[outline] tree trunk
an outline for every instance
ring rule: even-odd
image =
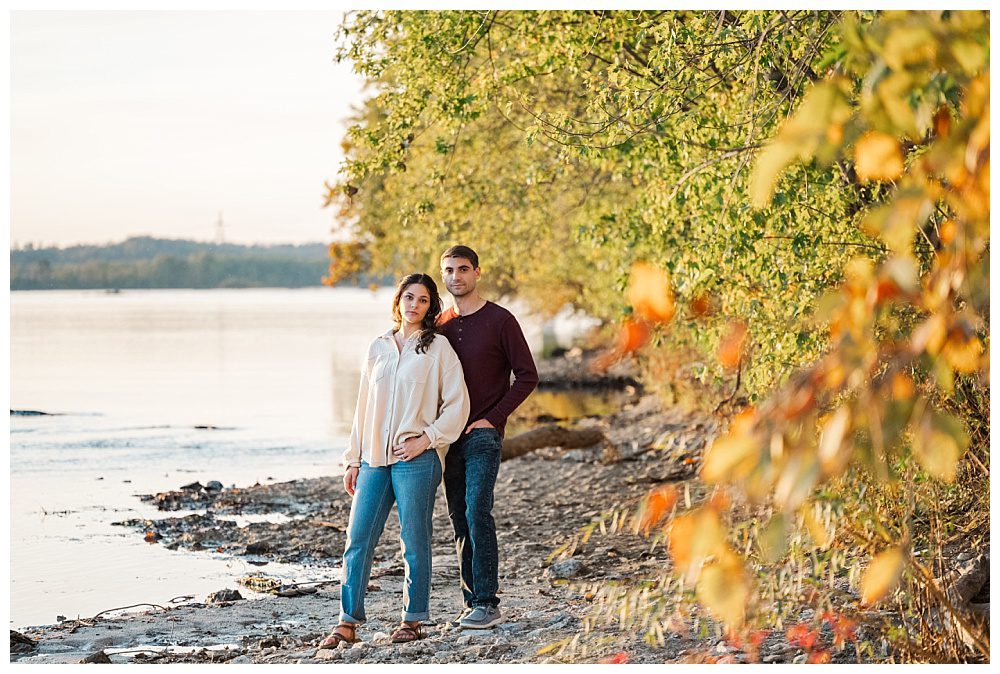
[[[507,460],[518,457],[539,448],[550,447],[560,447],[569,449],[587,447],[597,444],[605,440],[604,434],[599,428],[567,429],[554,424],[531,430],[505,440],[502,447],[501,460]]]

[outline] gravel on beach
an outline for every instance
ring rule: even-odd
[[[629,662],[674,662],[697,643],[672,636],[662,648],[645,644],[643,635],[600,624],[584,636],[584,622],[592,607],[582,584],[600,580],[623,583],[649,577],[669,563],[661,545],[651,550],[650,540],[629,531],[594,535],[562,556],[551,553],[579,536],[580,529],[619,504],[632,509],[656,483],[692,479],[704,444],[715,431],[714,422],[663,409],[649,396],[615,415],[583,421],[601,425],[609,441],[603,445],[576,450],[542,449],[502,464],[497,484],[494,509],[500,549],[500,600],[506,621],[490,630],[462,631],[454,622],[462,608],[457,559],[442,490],[435,506],[431,616],[424,639],[408,644],[390,644],[388,637],[400,620],[403,566],[396,515],[391,515],[378,546],[367,601],[368,621],[357,632],[363,643],[347,649],[317,651],[316,645],[336,623],[339,606],[339,577],[350,503],[338,476],[219,490],[189,489],[148,496],[169,518],[116,522],[168,547],[194,551],[213,550],[256,562],[292,562],[329,569],[328,582],[312,584],[318,592],[289,597],[271,596],[251,600],[201,601],[142,612],[24,629],[11,658],[19,662],[78,662],[102,650],[114,662],[516,662],[599,661],[625,652]],[[225,516],[279,512],[279,520],[238,526]],[[580,636],[574,653],[547,647]]]

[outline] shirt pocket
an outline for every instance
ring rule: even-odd
[[[388,373],[390,369],[388,359],[383,357],[384,358],[377,358],[370,366],[370,381],[377,382],[385,377]]]
[[[413,384],[425,384],[428,380],[434,363],[432,358],[423,354],[414,354],[411,358],[406,359],[400,366],[398,374],[400,380]]]

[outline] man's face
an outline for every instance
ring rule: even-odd
[[[479,278],[481,273],[478,267],[473,267],[470,260],[460,257],[447,257],[442,259],[441,264],[442,279],[448,290],[455,297],[462,297],[475,290]]]

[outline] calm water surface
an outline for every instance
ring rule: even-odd
[[[11,625],[55,623],[57,615],[86,617],[108,608],[143,602],[162,604],[177,595],[194,594],[198,599],[256,568],[211,554],[176,552],[143,542],[136,532],[112,526],[112,522],[135,517],[162,516],[134,495],[175,488],[192,481],[218,480],[229,486],[334,474],[351,423],[361,360],[369,339],[388,328],[389,290],[323,289],[293,290],[132,291],[115,294],[86,291],[16,292],[11,294],[11,410],[47,412],[50,416],[11,416]],[[282,567],[280,573],[297,578],[328,575],[332,570]],[[278,564],[261,570],[279,573]]]
[[[140,502],[134,495],[178,488],[188,482],[218,480],[228,486],[334,474],[351,424],[361,361],[370,340],[390,327],[391,289],[148,290],[110,294],[99,291],[11,292],[11,410],[47,412],[39,416],[12,414],[10,418],[11,556],[11,627],[54,623],[58,615],[86,618],[106,609],[144,602],[163,604],[180,595],[194,595],[199,600],[248,573],[261,571],[296,580],[336,577],[335,569],[270,564],[262,569],[213,554],[173,551],[145,543],[137,532],[112,525],[117,520],[165,515]],[[542,345],[541,330],[529,320],[522,320],[528,340],[536,350]],[[582,326],[571,319],[561,323],[560,342]]]

